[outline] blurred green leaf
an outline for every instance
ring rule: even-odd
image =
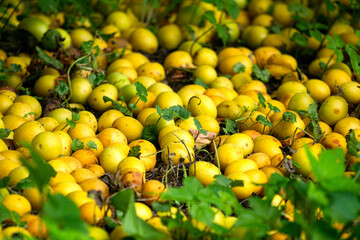
[[[229,14],[232,19],[237,19],[237,18],[239,14],[240,10],[236,2],[237,1],[231,0],[224,0],[223,3],[224,1],[225,8],[226,10]]]
[[[33,181],[30,180],[32,179],[26,178],[25,179],[21,179],[20,182],[17,183],[16,188],[16,189],[20,190],[27,189],[31,188],[36,187],[36,186]]]
[[[358,152],[360,151],[360,144],[358,140],[356,139],[354,130],[352,129],[351,128],[349,132],[346,136],[347,148],[349,154],[353,156],[360,157]]]
[[[229,37],[227,29],[225,25],[221,25],[217,24],[215,25],[216,27],[216,31],[218,36],[222,41],[223,45],[226,46],[227,42],[229,39]]]
[[[296,32],[292,35],[291,40],[292,41],[294,41],[298,46],[305,47],[308,45],[308,41],[307,38],[303,35],[297,32]]]
[[[256,64],[254,64],[252,68],[253,74],[254,74],[256,79],[261,80],[261,81],[266,83],[269,82],[270,78],[270,72],[266,69],[261,70],[259,66]]]
[[[33,161],[30,162],[24,159],[20,159],[23,164],[29,171],[29,179],[36,184],[41,193],[43,191],[45,186],[49,184],[50,178],[55,176],[56,172],[53,168],[53,167],[43,160],[41,156],[36,152],[34,150],[30,144],[25,144],[24,146],[30,150],[30,155]]]
[[[37,55],[40,59],[44,61],[45,64],[53,67],[57,69],[62,70],[64,66],[63,65],[60,61],[56,59],[51,57],[40,48],[41,47],[36,46],[35,50],[36,50]]]
[[[209,204],[206,204],[202,202],[202,203],[194,205],[191,207],[190,212],[191,216],[195,219],[209,226],[210,224],[211,226],[215,216],[215,214],[213,210],[212,210]]]
[[[216,20],[214,13],[214,11],[207,11],[203,14],[203,18],[212,24],[216,24],[217,23]]]
[[[244,65],[240,62],[236,63],[233,67],[233,71],[236,73],[244,73],[246,68],[245,65]]]
[[[0,139],[3,140],[7,138],[11,132],[11,130],[6,128],[0,128]]]
[[[8,186],[10,181],[10,177],[8,176],[5,177],[1,179],[0,180],[0,188],[4,188]]]
[[[330,193],[330,199],[331,199],[330,203],[329,210],[333,219],[338,221],[341,222],[347,222],[355,220],[359,215],[360,213],[360,203],[359,199],[356,195],[349,193],[338,192],[334,192]]]
[[[10,64],[10,66],[9,71],[12,72],[21,72],[22,70],[22,69],[21,65],[17,64]]]
[[[199,85],[205,88],[206,89],[210,88],[203,82],[202,82],[200,78],[196,77],[195,82],[194,80],[194,84]]]
[[[87,225],[80,217],[80,211],[76,204],[69,199],[64,196],[60,194],[50,194],[48,197],[48,201],[44,203],[42,217],[46,224],[49,234],[50,239],[58,239],[87,240],[91,239],[88,233],[88,229]]]

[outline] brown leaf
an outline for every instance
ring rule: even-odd
[[[104,203],[104,199],[102,191],[101,191],[92,190],[88,191],[88,197],[89,197],[95,200],[96,205],[98,205],[100,209],[103,207]]]
[[[205,146],[209,145],[216,136],[216,133],[207,131],[207,135],[204,135],[197,130],[191,129],[189,129],[190,134],[192,135],[195,140],[195,148],[198,149],[204,148]]]
[[[51,98],[50,98],[43,100],[43,117],[45,117],[51,112],[57,108],[61,107],[61,104],[60,100]]]

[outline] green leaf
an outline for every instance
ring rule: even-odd
[[[201,204],[196,204],[191,207],[190,211],[190,215],[195,219],[209,226],[212,225],[215,215],[215,214],[210,205],[203,202],[199,203]]]
[[[268,202],[263,200],[263,199],[256,197],[249,197],[249,202],[252,207],[254,211],[259,217],[261,220],[261,218],[266,221],[268,222],[269,221],[273,222],[275,218],[276,219],[279,218],[281,214],[280,210],[276,207],[271,206]]]
[[[2,223],[7,220],[11,219],[11,214],[9,210],[1,203],[0,204],[0,223]]]
[[[64,196],[60,194],[52,194],[48,196],[48,201],[44,202],[43,211],[42,218],[43,218],[49,231],[49,235],[50,239],[81,239],[85,239],[90,240],[87,224],[80,218],[80,211],[76,204],[69,199]]]
[[[89,75],[89,81],[94,87],[99,86],[104,80],[105,82],[105,78],[106,78],[104,74],[100,72],[96,73],[98,74],[92,73]]]
[[[265,98],[261,92],[258,93],[259,104],[264,108],[266,108],[266,104],[264,103],[266,103],[266,99]]]
[[[295,239],[299,239],[302,231],[302,229],[301,225],[296,222],[294,222],[284,221],[284,223],[282,227],[278,230],[282,233],[289,235]]]
[[[332,3],[328,0],[325,0],[326,6],[328,11],[331,12],[336,10],[336,5]]]
[[[164,192],[161,194],[161,198],[165,200],[179,201],[182,202],[193,201],[196,197],[197,193],[203,188],[202,184],[194,177],[188,177],[184,179],[183,183],[183,187],[179,188],[169,188],[168,191]]]
[[[357,75],[360,75],[360,70],[358,58],[357,50],[355,46],[351,44],[347,43],[349,44],[346,44],[345,49],[348,54],[350,58],[350,62],[352,67]]]
[[[342,40],[338,34],[335,34],[334,37],[335,43],[337,47],[337,48],[342,49],[345,45],[344,41]]]
[[[133,157],[139,158],[141,154],[141,147],[139,146],[135,146],[131,148],[128,154],[128,157],[132,156]]]
[[[344,154],[342,149],[333,149],[327,150],[322,152],[319,157],[319,161],[316,161],[316,160],[313,155],[309,152],[309,149],[307,149],[307,154],[310,160],[310,161],[315,179],[317,179],[320,183],[323,182],[327,181],[332,178],[342,177],[343,176],[345,171],[344,160]]]
[[[308,45],[308,41],[307,38],[303,35],[297,32],[296,32],[292,35],[291,40],[292,41],[294,41],[298,46],[305,47]]]
[[[205,88],[206,89],[210,88],[203,82],[202,82],[200,78],[196,77],[195,82],[194,80],[194,84],[199,85]]]
[[[265,195],[267,198],[268,199],[273,199],[274,195],[279,193],[280,189],[284,188],[289,184],[290,180],[287,178],[277,173],[273,174],[272,174],[265,188]]]
[[[162,110],[159,105],[155,105],[157,106],[155,107],[157,111],[157,112],[160,116],[162,118],[167,121],[170,121],[174,119],[175,115],[176,115],[174,111],[170,110],[169,108],[165,108]]]
[[[275,24],[269,27],[272,32],[277,34],[281,34],[281,26],[277,25],[279,24]]]
[[[24,179],[23,179],[16,185],[16,189],[20,190],[27,189],[31,188],[36,187],[36,186],[33,181],[30,180],[32,179],[26,178]]]
[[[231,182],[230,185],[231,188],[244,186],[244,182],[241,180],[235,180]]]
[[[270,72],[266,69],[261,70],[260,68],[256,63],[254,66],[253,64],[252,70],[256,78],[257,79],[261,80],[261,81],[266,83],[269,82],[270,78]]]
[[[317,41],[321,42],[323,37],[320,31],[318,30],[310,30],[309,32],[310,36],[317,40]]]
[[[224,1],[225,8],[227,12],[228,12],[232,19],[237,19],[237,18],[239,14],[240,10],[237,4],[234,0],[228,0]]]
[[[11,72],[21,72],[22,70],[22,69],[21,65],[17,64],[11,64],[9,70]]]
[[[282,118],[285,122],[289,122],[292,123],[296,122],[296,115],[294,113],[290,112],[284,112],[282,116]]]
[[[40,155],[36,152],[34,150],[30,144],[25,144],[24,146],[28,148],[30,151],[30,155],[33,161],[31,163],[28,161],[24,159],[20,159],[23,164],[29,171],[29,177],[28,177],[31,181],[35,183],[39,190],[42,192],[44,188],[49,182],[50,178],[55,176],[56,172],[51,165],[50,165],[42,159]]]
[[[172,206],[168,203],[160,202],[153,202],[152,205],[153,210],[155,210],[157,212],[166,212],[170,211],[171,207]]]
[[[292,14],[297,15],[302,18],[304,19],[304,18],[308,17],[311,12],[311,10],[307,8],[303,5],[299,3],[288,4],[288,9]]]
[[[281,112],[280,111],[280,109],[278,107],[274,106],[269,102],[267,102],[267,104],[270,110],[274,112],[275,113]]]
[[[60,84],[55,87],[55,91],[58,95],[62,96],[66,96],[67,95],[69,91],[69,87],[68,86],[64,81],[60,80],[57,82]]]
[[[187,30],[190,35],[192,41],[195,41],[195,32],[193,28],[191,28],[191,26],[187,24],[184,25],[186,30]]]
[[[72,118],[70,121],[67,117],[66,119],[67,125],[69,125],[71,129],[74,129],[76,125],[76,120],[77,122],[80,118],[80,114],[75,112],[72,112]]]
[[[331,198],[329,209],[330,212],[332,217],[336,220],[340,222],[347,222],[355,220],[359,215],[360,213],[360,203],[359,199],[355,194],[339,192],[334,192],[330,193],[330,200]]]
[[[204,129],[203,129],[199,120],[195,118],[193,118],[194,123],[197,128],[197,130],[201,133],[206,136],[207,135],[207,131]]]
[[[79,141],[79,140],[78,138],[74,138],[72,142],[72,150],[75,151],[79,150],[84,148],[84,143]]]
[[[244,65],[240,62],[236,63],[233,67],[233,71],[236,73],[244,73],[246,68],[245,65]]]
[[[0,128],[0,139],[3,140],[7,138],[11,132],[11,130],[6,128]]]
[[[115,207],[117,209],[125,213],[123,220],[123,229],[128,235],[133,237],[136,239],[162,239],[164,236],[164,234],[159,232],[151,226],[142,220],[136,215],[134,203],[134,192],[129,189],[119,192],[111,198],[111,201]]]
[[[56,59],[51,57],[44,52],[40,47],[36,46],[35,50],[36,50],[37,55],[40,59],[44,61],[45,64],[53,67],[57,69],[62,70],[64,66],[63,65],[61,62]]]
[[[227,135],[231,135],[237,133],[237,127],[238,127],[235,121],[232,120],[228,118],[226,118],[225,121],[225,128],[223,128],[224,133]]]
[[[307,198],[309,202],[312,202],[316,204],[321,206],[325,206],[328,205],[328,198],[325,192],[319,187],[312,182],[309,182],[309,186],[307,194]]]
[[[61,35],[56,29],[49,29],[43,36],[41,39],[41,43],[43,47],[47,50],[51,51],[55,51],[59,49],[61,40],[62,41],[65,40]]]
[[[132,116],[132,115],[128,108],[124,106],[121,105],[121,104],[106,96],[103,96],[103,101],[106,102],[110,101],[112,104],[114,109],[118,110],[124,114],[124,115],[128,116]]]
[[[213,11],[206,11],[203,15],[202,17],[206,20],[212,24],[216,24],[217,23],[216,20],[215,16]]]
[[[97,150],[98,149],[97,144],[93,141],[89,141],[88,140],[87,145],[89,148],[89,149],[93,149]]]
[[[147,91],[145,86],[139,82],[136,82],[135,85],[137,93],[141,101],[145,103],[147,102]]]
[[[360,150],[360,144],[357,139],[356,139],[354,130],[352,129],[351,128],[349,132],[346,136],[347,148],[348,152],[350,155],[360,157],[358,153]]]
[[[152,124],[144,127],[142,132],[141,135],[141,139],[143,139],[149,141],[155,145],[159,144],[158,143],[157,137],[158,133],[157,134],[157,129],[156,125]]]
[[[172,111],[175,113],[175,117],[177,117],[183,119],[188,119],[191,115],[190,111],[188,111],[185,107],[178,105],[174,105],[176,106],[171,106],[170,109]]]
[[[9,76],[8,75],[4,73],[0,73],[0,81],[6,81],[11,77]]]
[[[311,104],[310,104],[308,108],[309,118],[314,121],[319,121],[319,118],[317,110],[317,104],[315,103]]]
[[[25,114],[24,117],[25,118],[26,118],[30,115],[35,115],[35,113],[33,112],[29,112]]]
[[[325,70],[327,67],[326,63],[324,62],[319,62],[319,65],[322,70]]]
[[[265,126],[272,127],[272,122],[266,118],[266,117],[262,115],[258,115],[256,119],[256,121],[257,121],[261,124]]]
[[[94,43],[93,41],[84,41],[81,45],[80,50],[81,48],[81,51],[87,54],[91,53],[92,49],[92,47]]]
[[[129,205],[131,205],[134,201],[134,193],[132,190],[128,189],[122,191],[120,191],[110,198],[111,202],[116,209],[119,210],[125,214],[128,209]]]
[[[59,7],[59,2],[54,0],[38,0],[38,3],[41,10],[42,11],[46,13],[53,13],[57,14],[59,10],[58,10],[60,6]]]
[[[216,183],[220,185],[225,187],[229,187],[231,182],[232,182],[232,180],[228,178],[223,175],[216,175],[215,177],[214,175],[215,181]]]
[[[7,176],[2,179],[0,179],[0,188],[4,188],[8,186],[10,181],[10,177],[8,176]]]
[[[334,240],[338,239],[337,236],[337,232],[333,227],[332,229],[331,225],[322,221],[316,221],[309,225],[309,229],[308,231],[311,238],[311,239],[318,240],[326,239],[329,240]]]
[[[223,25],[215,24],[218,37],[222,40],[223,45],[226,46],[226,44],[229,39],[229,37],[227,29],[225,25]]]

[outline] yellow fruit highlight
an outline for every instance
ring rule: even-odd
[[[233,173],[228,176],[229,179],[233,180],[237,180],[242,181],[243,185],[244,186],[240,186],[232,187],[231,189],[232,191],[238,199],[244,199],[250,197],[254,190],[254,186],[255,185],[251,184],[251,179],[247,174],[243,173]]]
[[[21,195],[15,194],[11,194],[9,195],[4,197],[2,204],[10,211],[14,211],[20,215],[21,216],[31,211],[31,205],[29,201],[24,197]]]
[[[115,174],[117,169],[118,164],[127,156],[118,148],[116,147],[108,147],[103,150],[99,157],[100,165],[104,168],[105,172],[113,174]]]
[[[218,167],[211,163],[203,161],[197,161],[189,167],[189,175],[192,176],[196,177],[204,186],[210,185],[215,180],[214,176],[218,175],[222,175]]]
[[[52,132],[45,132],[38,134],[32,141],[32,146],[35,151],[36,152],[46,161],[48,161],[56,158],[61,154],[62,150],[62,143],[58,135]]]

